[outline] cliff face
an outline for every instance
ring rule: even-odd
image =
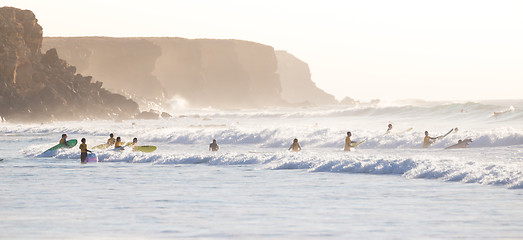
[[[242,108],[247,107],[287,106],[287,103],[313,105],[332,104],[337,103],[334,97],[317,88],[311,79],[307,64],[285,52],[276,51],[270,46],[252,42],[236,40],[165,38],[127,38],[84,37],[80,38],[44,38],[43,49],[56,48],[60,56],[78,67],[79,72],[93,76],[112,89],[123,90],[130,94],[146,98],[169,98],[175,96],[182,96],[194,107]]]
[[[47,49],[56,48],[60,56],[76,67],[79,73],[94,76],[96,80],[103,82],[105,87],[113,91],[122,91],[146,98],[150,98],[163,97],[165,93],[163,87],[154,75],[151,74],[155,67],[156,60],[161,54],[161,49],[157,46],[146,40],[123,38],[93,37],[76,37],[74,38],[44,38],[42,49]]]
[[[148,40],[160,46],[162,50],[162,56],[158,59],[154,73],[171,95],[179,95],[187,99],[193,106],[207,106],[231,108],[240,107],[254,107],[275,106],[284,104],[279,94],[280,90],[279,78],[276,72],[277,64],[273,47],[251,42],[234,40],[223,40],[201,39],[193,40],[178,38],[148,38]]]
[[[60,56],[78,67],[79,72],[93,76],[111,89],[120,90],[139,97],[150,98],[155,97],[161,99],[177,96],[187,99],[190,105],[197,107],[237,108],[244,107],[260,107],[281,105],[286,103],[280,98],[280,82],[277,73],[277,60],[272,47],[252,42],[233,40],[190,39],[176,38],[113,38],[84,37],[80,38],[44,38],[43,49],[56,48]]]
[[[338,102],[333,95],[329,94],[318,88],[312,80],[310,70],[308,64],[302,61],[289,53],[285,51],[276,51],[276,55],[278,59],[278,72],[280,76],[282,89],[281,95],[283,99],[291,103],[306,103],[316,105],[338,104]]]
[[[101,87],[101,82],[92,83],[91,78],[76,74],[76,68],[67,64],[64,60],[59,59],[56,50],[51,49],[44,54],[41,53],[42,35],[42,29],[34,15],[31,11],[7,7],[0,8],[0,115],[8,119],[24,121],[66,120],[92,118],[127,118],[138,113],[138,107],[136,103],[120,95],[111,93]]]

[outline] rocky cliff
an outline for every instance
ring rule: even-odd
[[[193,106],[209,106],[226,108],[278,106],[284,104],[280,96],[280,81],[277,73],[277,61],[272,47],[252,42],[232,40],[197,39],[193,40],[178,38],[148,38],[148,40],[158,45],[162,50],[162,55],[157,61],[154,73],[172,95],[179,95],[187,99]]]
[[[333,95],[329,94],[318,88],[311,78],[310,70],[308,64],[297,58],[291,54],[285,51],[276,51],[276,55],[278,60],[278,74],[280,75],[282,92],[281,93],[282,98],[290,103],[300,103],[312,105],[320,105],[337,104],[338,102]]]
[[[148,41],[142,39],[122,38],[96,37],[73,37],[69,38],[44,38],[42,49],[57,48],[59,56],[72,65],[76,66],[79,73],[86,75],[94,76],[96,80],[103,82],[105,88],[114,91],[122,91],[146,98],[151,98],[162,97],[165,95],[164,88],[152,73],[155,68],[156,61],[161,54],[161,49],[156,45]]]
[[[58,57],[56,50],[50,49],[45,54],[41,54],[42,36],[42,28],[31,11],[7,7],[2,7],[0,12],[0,115],[8,120],[29,121],[66,120],[92,118],[127,118],[134,115],[139,111],[136,103],[120,95],[111,93],[103,88],[101,82],[92,82],[91,77],[86,77],[75,73],[77,69]]]
[[[56,48],[60,56],[78,67],[79,72],[94,76],[101,81],[112,90],[122,90],[130,94],[146,98],[169,98],[175,96],[184,97],[193,107],[205,107],[232,108],[277,106],[285,104],[280,95],[281,90],[279,77],[276,73],[277,69],[277,61],[272,47],[252,42],[235,40],[194,39],[174,38],[117,38],[84,37],[80,38],[44,38],[43,49]]]
[[[81,38],[44,38],[43,49],[57,48],[60,56],[77,66],[80,73],[94,76],[112,89],[122,89],[127,92],[142,97],[167,97],[180,96],[188,100],[191,106],[200,107],[236,108],[249,107],[287,106],[291,103],[305,105],[317,105],[338,103],[334,97],[317,88],[310,78],[310,72],[307,64],[287,53],[276,51],[270,46],[248,41],[209,39],[159,38],[126,38],[85,37]],[[116,63],[126,67],[113,67]]]

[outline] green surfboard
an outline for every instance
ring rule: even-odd
[[[139,152],[149,153],[154,151],[158,148],[155,146],[135,146],[134,149],[134,151],[141,151]]]
[[[67,141],[67,145],[63,143],[62,144],[58,144],[52,147],[45,151],[46,152],[47,152],[63,148],[70,148],[74,147],[77,143],[77,141],[76,139],[72,139],[72,140]]]

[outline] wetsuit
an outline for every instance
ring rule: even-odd
[[[81,163],[85,163],[88,152],[87,154],[87,145],[85,143],[81,143],[79,148],[81,149]]]

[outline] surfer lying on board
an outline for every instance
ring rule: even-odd
[[[213,141],[209,146],[209,151],[218,151],[219,149],[219,147],[217,143],[216,139],[213,139]]]
[[[81,163],[86,163],[86,158],[88,154],[88,152],[92,152],[91,151],[87,149],[86,140],[85,138],[82,138],[81,141],[82,142],[79,147],[79,148],[81,151]]]
[[[59,144],[64,144],[68,147],[71,148],[74,146],[70,146],[67,142],[67,136],[66,134],[62,134],[62,137],[60,141],[59,140]]]
[[[437,138],[433,137],[430,137],[428,131],[425,131],[425,135],[423,144],[423,148],[427,148],[428,147],[433,143],[434,143]]]
[[[288,150],[291,150],[291,148],[293,152],[297,152],[301,151],[301,147],[298,142],[298,140],[296,137],[293,141],[293,142],[289,148]]]
[[[459,139],[457,144],[453,145],[450,146],[445,148],[446,149],[462,148],[466,148],[472,141],[469,137],[468,139],[463,140]]]
[[[353,143],[357,143],[355,141],[351,141],[351,133],[349,130],[347,133],[347,136],[345,140],[345,144],[344,151],[350,151],[350,147],[351,148]]]

